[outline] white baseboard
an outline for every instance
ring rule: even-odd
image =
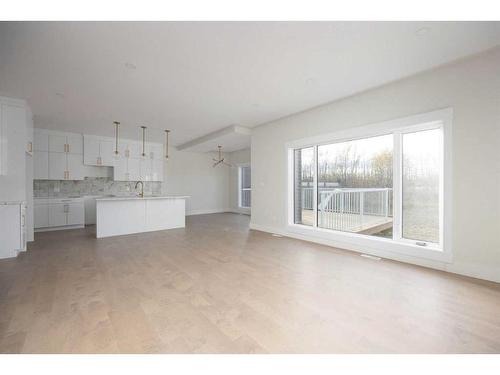
[[[341,245],[325,239],[289,232],[280,228],[258,225],[260,224],[250,223],[250,229],[268,233],[275,233],[287,237],[337,248],[338,249],[377,256],[383,258],[402,262],[434,269],[469,277],[500,283],[500,269],[497,267],[471,266],[462,266],[455,264],[435,261],[407,256],[389,252],[382,253],[378,250],[354,248],[346,244]]]
[[[199,215],[205,214],[209,214],[220,213],[229,212],[229,209],[225,208],[226,209],[221,208],[219,209],[207,209],[195,210],[191,210],[186,212],[186,216]]]
[[[232,210],[227,211],[231,213],[244,215],[251,216],[251,213],[248,211],[243,211],[235,209],[230,209]]]
[[[61,230],[80,229],[86,227],[83,225],[66,225],[68,226],[51,227],[39,228],[35,228],[34,232],[36,233],[39,232],[56,231]]]

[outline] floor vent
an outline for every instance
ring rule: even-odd
[[[382,259],[379,257],[374,256],[367,254],[362,254],[359,256],[363,257],[373,260],[379,261]]]

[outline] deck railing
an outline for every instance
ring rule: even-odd
[[[373,216],[388,217],[392,216],[392,188],[318,188],[318,226],[325,228],[329,228],[339,230],[346,230],[350,228],[363,228],[365,215]],[[311,187],[302,188],[302,208],[312,210],[314,199],[314,189]]]

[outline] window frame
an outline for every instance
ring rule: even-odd
[[[351,250],[365,252],[381,256],[385,256],[395,253],[421,258],[446,262],[452,262],[451,228],[452,222],[451,210],[452,200],[452,160],[451,145],[453,108],[446,108],[438,110],[397,119],[349,129],[341,130],[337,132],[289,142],[285,145],[286,149],[288,165],[287,182],[287,230],[296,235],[314,238],[319,241]],[[394,220],[393,233],[393,239],[384,238],[317,227],[317,154],[318,146],[379,136],[392,134],[394,138],[393,151],[393,214]],[[402,138],[404,134],[434,129],[441,129],[442,141],[441,166],[439,186],[439,206],[440,244],[435,244],[427,241],[425,246],[417,245],[417,242],[426,242],[402,238]],[[314,168],[315,172],[314,181],[314,225],[310,226],[294,223],[294,160],[293,155],[294,149],[314,147]]]
[[[238,164],[238,208],[243,209],[251,209],[251,205],[249,206],[243,206],[242,203],[242,194],[244,190],[246,191],[250,191],[250,196],[252,191],[251,185],[250,183],[250,188],[243,188],[242,185],[243,172],[242,174],[243,168],[250,168],[250,174],[251,172],[251,166],[248,162],[243,164]]]

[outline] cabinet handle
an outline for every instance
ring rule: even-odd
[[[67,144],[67,151],[69,154],[70,150],[70,144]]]
[[[32,142],[28,142],[28,152],[32,152],[33,148],[33,144]]]

